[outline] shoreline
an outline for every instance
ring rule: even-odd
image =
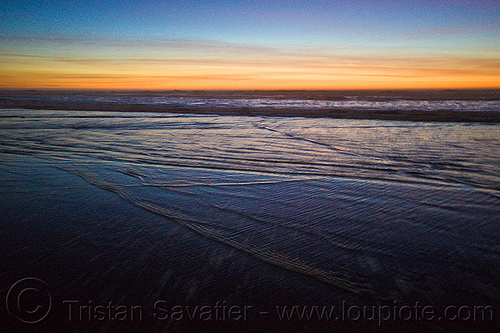
[[[237,108],[180,107],[174,107],[166,105],[122,104],[101,103],[47,102],[13,101],[0,99],[0,108],[13,109],[58,110],[81,111],[132,112],[160,112],[182,114],[207,114],[241,116],[258,116],[291,117],[322,118],[379,120],[402,121],[443,122],[500,123],[500,111],[452,111],[448,110],[432,111],[404,110],[358,110],[336,109],[289,109],[267,108],[249,108],[245,107]]]
[[[324,100],[343,100],[355,97],[366,100],[380,100],[397,98],[407,100],[496,100],[500,100],[500,88],[442,89],[366,89],[344,90],[141,90],[119,89],[10,89],[2,88],[0,92],[0,97],[27,96],[75,95],[92,96],[101,96],[105,97],[126,95],[133,96],[191,97],[202,98],[260,98],[271,97],[275,99],[301,99]]]

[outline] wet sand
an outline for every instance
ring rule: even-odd
[[[479,295],[464,294],[461,284],[471,283],[475,287],[483,287],[480,281],[466,281],[456,276],[450,280],[450,290],[441,290],[439,297],[435,290],[426,291],[444,303],[431,302],[410,292],[396,303],[392,300],[357,294],[331,285],[314,277],[283,269],[259,260],[251,255],[194,233],[168,218],[142,209],[104,189],[93,186],[84,179],[42,160],[26,156],[2,155],[3,161],[0,173],[4,182],[0,190],[2,222],[0,232],[3,237],[0,248],[2,254],[1,297],[6,297],[8,287],[24,277],[35,277],[45,282],[53,301],[47,319],[35,324],[27,324],[7,315],[4,307],[0,313],[1,332],[121,332],[125,330],[137,332],[297,332],[466,332],[471,331],[496,332],[498,321],[479,321],[395,320],[359,319],[356,311],[349,313],[355,319],[342,319],[342,309],[405,306],[415,306],[415,301],[441,312],[446,304],[495,304]],[[276,306],[336,306],[336,320],[298,319],[280,319]],[[247,310],[245,318],[221,313],[206,320],[184,310],[182,320],[170,320],[163,316],[175,306],[192,309],[203,306],[213,310],[219,304]],[[376,259],[363,255],[365,270],[378,279],[382,286],[396,283]],[[117,317],[115,312],[94,312],[109,306],[126,306],[123,317]],[[398,281],[393,297],[411,287],[411,281]],[[432,278],[443,279],[449,268],[443,267],[442,278],[435,271],[426,284],[432,285]],[[498,306],[493,309],[498,315]]]

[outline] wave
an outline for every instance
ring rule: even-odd
[[[463,91],[453,94],[433,94],[422,92],[420,98],[413,92],[404,96],[391,96],[382,91],[374,96],[365,92],[361,96],[339,95],[334,98],[325,97],[317,92],[308,94],[297,92],[267,94],[263,92],[244,93],[230,92],[213,92],[209,93],[195,92],[177,93],[167,92],[151,94],[146,92],[138,92],[127,94],[112,92],[78,92],[80,93],[50,91],[44,92],[20,91],[0,91],[0,107],[54,110],[75,110],[129,112],[163,112],[176,113],[244,115],[258,116],[317,117],[355,119],[378,119],[412,121],[465,122],[500,122],[500,99],[497,90],[472,93]],[[472,99],[464,99],[464,95]]]

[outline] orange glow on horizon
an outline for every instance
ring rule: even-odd
[[[221,79],[206,77],[198,79],[188,77],[182,78],[169,78],[154,76],[142,76],[80,75],[74,75],[17,74],[0,74],[0,88],[5,89],[79,89],[144,90],[322,90],[389,89],[451,89],[484,88],[500,88],[500,76],[466,76],[462,77],[444,76],[433,77],[432,80],[419,79],[409,80],[385,78],[375,78],[371,80],[366,78],[358,79],[354,77],[346,79],[339,77],[328,80],[309,80],[299,77],[283,79],[270,77],[259,79]]]
[[[58,59],[0,54],[0,88],[9,89],[22,88],[33,89],[122,89],[145,90],[314,90],[355,89],[417,89],[500,88],[500,72],[497,61],[489,59],[447,59],[365,58],[297,59],[280,60],[276,58],[260,62],[219,60],[124,59]]]

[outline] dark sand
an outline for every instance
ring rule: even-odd
[[[0,175],[4,181],[0,197],[0,211],[2,222],[0,226],[2,260],[0,266],[1,299],[5,300],[9,287],[22,278],[35,277],[45,282],[52,297],[52,304],[49,315],[41,323],[27,324],[7,314],[4,306],[0,312],[0,332],[253,332],[330,332],[334,326],[341,333],[347,329],[357,331],[378,329],[375,322],[348,321],[340,323],[287,320],[280,321],[274,311],[276,305],[315,305],[340,307],[343,303],[359,306],[373,304],[370,298],[357,297],[313,278],[283,270],[255,259],[251,256],[192,232],[171,220],[140,208],[110,192],[91,185],[83,179],[36,158],[2,154],[5,168],[0,168]],[[241,308],[248,307],[246,320],[217,319],[205,321],[194,315],[192,319],[185,312],[182,320],[167,320],[163,309],[178,306],[208,306],[213,308],[218,303]],[[102,320],[89,313],[89,306],[107,306],[111,301],[113,306],[139,306],[143,315],[132,317],[129,312],[125,320],[109,319],[107,312]],[[155,307],[155,302],[162,302],[160,307]],[[80,306],[86,307],[79,313]]]
[[[1,200],[0,211],[2,218],[0,252],[2,256],[0,281],[2,288],[0,295],[4,300],[9,287],[22,278],[35,277],[44,281],[52,298],[52,305],[47,319],[35,324],[25,324],[7,314],[4,306],[0,312],[0,327],[3,332],[268,332],[495,332],[499,322],[404,320],[385,320],[380,323],[375,320],[344,319],[331,320],[279,320],[275,306],[336,306],[336,315],[342,316],[341,309],[351,307],[395,306],[392,300],[375,299],[368,295],[356,295],[315,279],[267,264],[245,253],[193,233],[171,220],[140,208],[108,191],[91,185],[83,179],[36,158],[4,154],[0,174],[4,182],[0,196]],[[155,313],[164,314],[154,307],[157,301],[165,302],[160,308],[208,306],[213,308],[218,302],[241,308],[249,307],[246,320],[204,320],[195,315],[192,320],[185,311],[183,320],[171,320],[155,317]],[[106,307],[111,301],[113,306],[140,306],[142,317],[136,311],[134,318],[129,311],[122,321],[115,318],[116,312],[102,315],[94,312],[97,306]],[[445,291],[448,304],[461,304],[465,297],[460,292],[450,297],[451,291]],[[377,271],[377,264],[367,262],[367,266]],[[434,303],[436,312],[444,310],[440,304]],[[471,304],[482,304],[480,299],[470,299]],[[403,301],[399,307],[407,305]]]

